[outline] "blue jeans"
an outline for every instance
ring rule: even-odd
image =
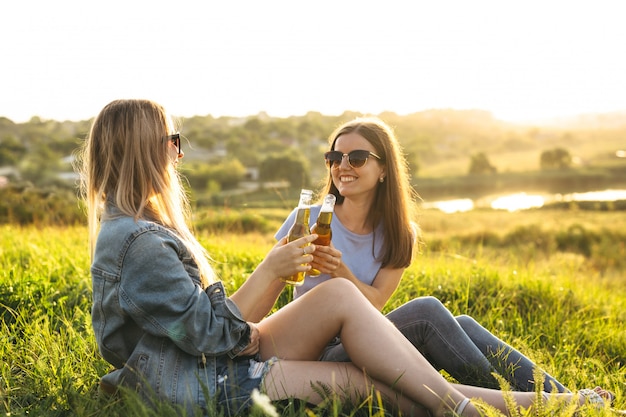
[[[270,368],[277,360],[275,357],[267,361],[258,361],[257,358],[244,358],[230,359],[223,356],[218,360],[217,373],[217,404],[222,407],[226,416],[233,416],[247,414],[247,410],[252,406],[251,394],[254,389],[262,390],[261,386],[266,375]]]
[[[536,366],[530,359],[492,334],[472,318],[466,315],[454,317],[450,312],[437,298],[428,296],[414,299],[387,314],[387,317],[424,356],[436,369],[445,371],[462,384],[499,389],[499,384],[491,373],[497,373],[507,380],[513,390],[522,391],[534,391],[535,385],[533,374]],[[326,361],[350,361],[340,341],[327,346],[320,360]],[[542,371],[544,382],[543,390],[550,393],[553,389],[552,383],[558,392],[570,392],[563,385],[547,373]]]

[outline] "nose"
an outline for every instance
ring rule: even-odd
[[[182,159],[184,156],[184,151],[181,150],[179,154],[178,152],[177,158],[178,156],[178,159]]]
[[[351,167],[349,163],[349,156],[346,154],[344,154],[339,165],[340,168],[347,169],[345,168],[350,169]],[[345,167],[344,165],[345,163]]]

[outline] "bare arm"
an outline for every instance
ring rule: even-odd
[[[270,251],[244,283],[230,298],[239,308],[246,321],[257,322],[264,318],[271,310],[286,284],[278,278],[289,276],[299,271],[307,271],[311,268],[308,263],[314,258],[310,254],[303,256],[303,246],[315,240],[317,235],[313,234],[286,244],[286,238],[281,239]],[[307,251],[312,252],[315,247],[311,246]]]
[[[331,242],[331,246],[317,246],[314,255],[314,259],[311,263],[312,267],[329,274],[333,277],[342,277],[350,280],[371,303],[380,311],[385,305],[397,288],[404,272],[406,268],[391,269],[393,268],[384,268],[380,269],[371,285],[366,284],[359,280],[346,265],[342,262],[342,253],[333,247]]]

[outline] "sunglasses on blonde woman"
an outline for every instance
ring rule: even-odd
[[[166,136],[165,139],[172,142],[176,148],[177,152],[180,156],[182,150],[181,148],[181,144],[180,133],[176,133],[176,134]]]
[[[364,166],[369,158],[371,156],[381,161],[381,157],[372,152],[365,150],[354,150],[346,154],[338,151],[330,151],[325,153],[324,156],[327,166],[332,167],[338,167],[341,163],[344,157],[347,157],[349,166],[353,168],[359,168]]]

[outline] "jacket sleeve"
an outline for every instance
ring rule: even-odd
[[[180,247],[181,243],[176,239],[162,232],[146,231],[136,236],[129,245],[122,261],[122,268],[119,301],[123,309],[145,332],[170,339],[185,352],[194,355],[206,354],[217,355],[228,353],[233,357],[249,344],[250,329],[235,304],[227,298],[221,281],[204,290],[192,280],[182,260],[188,252]],[[187,262],[187,269],[190,264],[196,265],[192,262]]]

